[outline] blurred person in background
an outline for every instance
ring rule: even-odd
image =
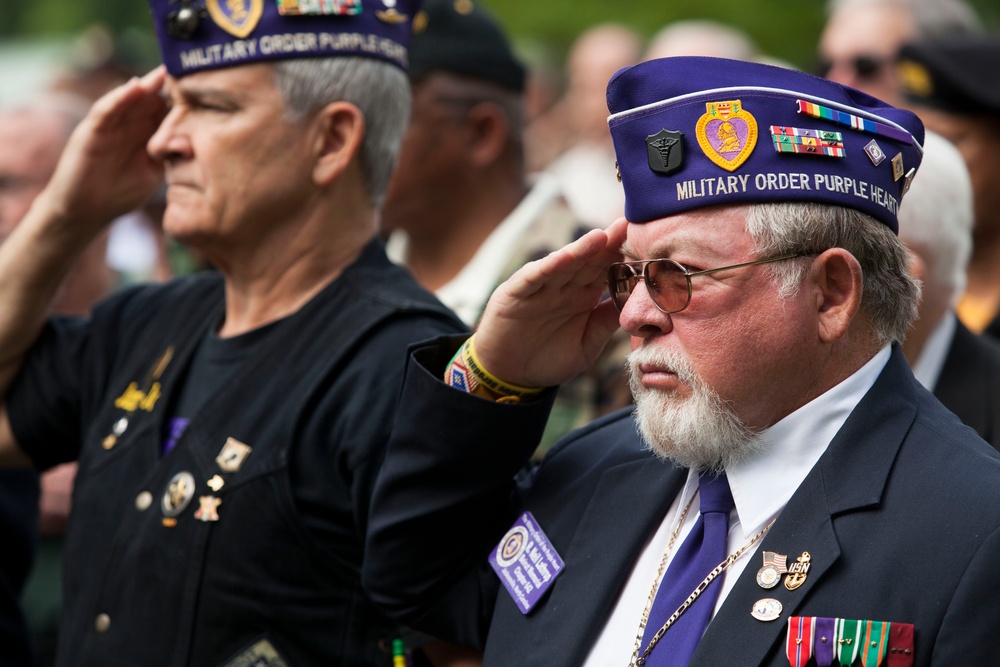
[[[950,142],[934,132],[927,131],[924,146],[924,160],[899,211],[899,237],[911,254],[910,272],[923,283],[918,318],[903,342],[903,350],[918,380],[947,407],[995,447],[1000,448],[1000,342],[973,333],[957,319],[954,307],[966,283],[966,268],[972,248],[973,202],[971,182],[961,154]]]
[[[972,253],[967,272],[967,285],[957,308],[959,319],[975,333],[984,332],[1000,338],[1000,186],[1000,135],[997,131],[1000,111],[1000,38],[991,36],[919,42],[903,46],[898,65],[908,106],[919,115],[928,128],[940,134],[953,143],[962,154],[972,182],[974,220]]]
[[[705,56],[727,58],[737,60],[755,60],[760,54],[759,49],[750,36],[738,28],[711,20],[685,20],[670,23],[658,31],[651,39],[647,47],[644,59],[649,60],[665,57],[682,56]]]
[[[902,101],[900,80],[895,67],[896,54],[905,42],[920,40],[934,40],[953,35],[974,35],[982,32],[982,26],[976,13],[965,0],[829,0],[828,18],[818,42],[819,74],[839,83],[853,87],[892,104],[899,105]]]
[[[7,497],[0,502],[11,521],[29,522],[33,541],[36,531],[40,536],[31,574],[26,582],[18,567],[9,565],[27,545],[12,532],[5,542],[3,575],[13,582],[25,582],[23,604],[41,664],[50,664],[54,652],[61,601],[62,544],[70,509],[76,463],[65,463],[39,476],[33,471],[5,471],[1,473],[0,493]],[[64,147],[76,125],[85,117],[91,101],[72,93],[62,92],[44,94],[21,103],[0,109],[0,243],[10,235],[52,176]],[[83,316],[89,314],[94,303],[111,291],[117,277],[107,262],[108,233],[100,235],[80,254],[52,304],[52,313]],[[21,586],[12,584],[2,588],[18,595]],[[14,641],[9,656],[19,655]]]
[[[554,175],[562,192],[576,216],[592,227],[604,227],[623,213],[624,195],[616,176],[614,152],[606,121],[605,87],[612,75],[621,68],[641,60],[642,42],[635,32],[619,24],[600,24],[584,32],[573,43],[566,62],[567,88],[561,100],[529,126],[526,143],[529,153],[529,164]],[[539,146],[535,136],[544,136],[552,142],[546,146]],[[541,158],[530,153],[536,150],[548,151]]]
[[[410,51],[410,76],[414,94],[411,120],[382,213],[382,230],[390,232],[386,249],[391,259],[406,266],[421,285],[432,291],[470,327],[476,327],[493,289],[524,265],[576,239],[591,228],[569,209],[552,174],[526,175],[522,132],[526,70],[515,56],[499,22],[479,4],[460,12],[453,0],[428,0],[418,17]],[[628,337],[621,331],[598,361],[585,373],[562,386],[541,446],[540,454],[561,435],[631,402],[623,366],[629,349]]]

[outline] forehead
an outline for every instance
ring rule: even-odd
[[[916,32],[916,26],[911,12],[903,6],[891,3],[874,2],[855,5],[836,11],[830,18],[821,36],[820,51],[829,56],[847,56],[864,54],[883,55],[894,55],[897,48]]]
[[[624,255],[630,259],[648,259],[660,257],[676,258],[680,260],[723,260],[746,257],[754,250],[754,243],[746,229],[747,206],[727,206],[695,210],[640,224],[632,223],[628,225],[626,239],[622,249]]]
[[[268,64],[252,64],[221,69],[204,71],[177,78],[168,75],[163,90],[169,95],[217,94],[226,96],[238,101],[258,101],[276,103],[281,103],[280,92],[276,83],[272,66]]]

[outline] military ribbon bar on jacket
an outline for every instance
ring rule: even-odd
[[[887,621],[857,620],[822,617],[792,616],[789,620],[785,645],[790,667],[805,667],[814,656],[817,667],[827,667],[833,664],[852,666],[860,656],[863,667],[880,667],[883,663],[890,667],[911,667],[913,663],[913,625],[908,623],[892,623]]]

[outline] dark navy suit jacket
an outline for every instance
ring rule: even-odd
[[[660,522],[686,479],[687,471],[658,460],[644,448],[627,411],[612,415],[564,439],[522,484],[513,483],[544,423],[545,401],[512,406],[495,404],[448,388],[437,379],[457,343],[439,341],[416,352],[408,370],[403,399],[372,507],[364,581],[373,599],[396,616],[433,634],[485,648],[485,665],[580,666],[603,626],[641,548]],[[788,665],[784,650],[788,616],[799,615],[911,623],[915,625],[915,666],[994,665],[1000,623],[1000,456],[919,385],[897,347],[886,367],[784,509],[710,625],[690,664],[705,667],[725,665]],[[485,560],[520,511],[530,510],[565,562],[564,572],[529,615],[522,615]],[[796,556],[807,550],[813,559],[806,581],[798,590],[760,589],[754,578],[762,549]],[[781,619],[765,623],[750,616],[753,603],[768,596],[783,604]]]
[[[982,437],[996,448],[1000,448],[1000,343],[990,336],[977,336],[959,321],[933,394],[948,408]]]

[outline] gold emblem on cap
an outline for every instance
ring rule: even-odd
[[[729,171],[734,171],[746,161],[755,148],[758,132],[755,117],[744,109],[741,100],[730,100],[706,103],[706,113],[699,118],[696,127],[696,136],[703,153],[715,164]],[[739,135],[742,126],[744,137]]]
[[[908,59],[900,61],[897,65],[897,70],[904,88],[908,92],[916,96],[926,98],[932,96],[934,92],[933,80],[927,69],[921,64]]]
[[[402,23],[408,20],[410,16],[398,12],[395,8],[396,0],[383,0],[386,9],[376,11],[375,14],[378,19],[386,23],[394,25]]]
[[[891,162],[894,181],[898,181],[903,177],[905,172],[904,169],[903,156],[901,152],[894,157]]]
[[[251,447],[234,438],[230,437],[227,440],[219,454],[215,459],[220,468],[226,472],[237,472],[242,466],[246,459],[252,451]]]
[[[206,7],[211,18],[218,26],[228,33],[238,38],[242,39],[250,35],[257,26],[263,14],[264,0],[206,0]]]

